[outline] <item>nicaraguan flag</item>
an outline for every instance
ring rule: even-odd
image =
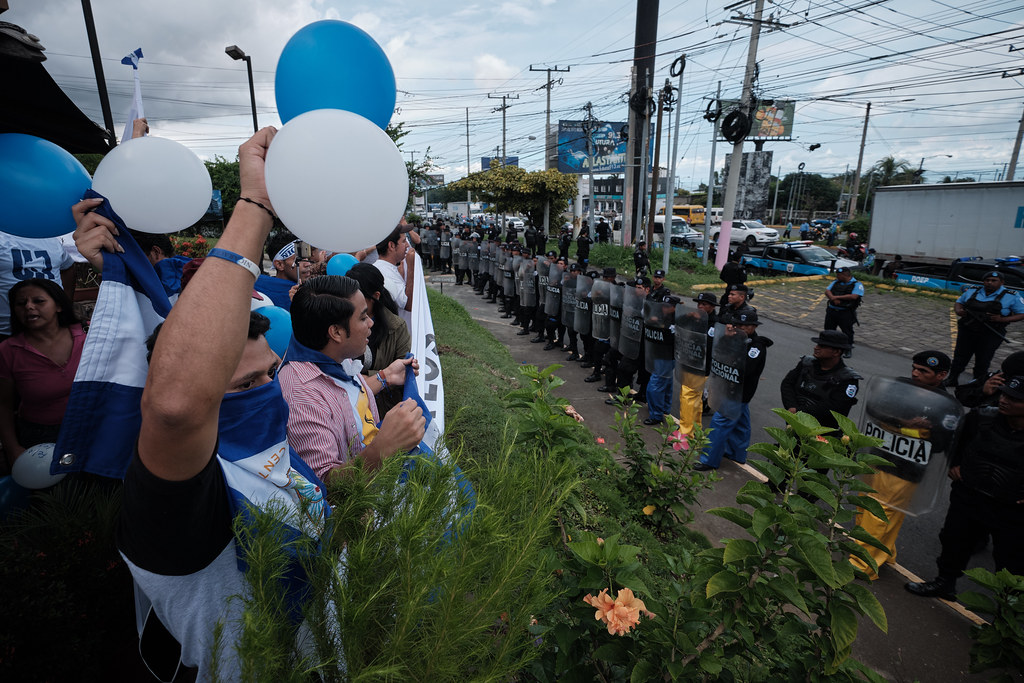
[[[126,226],[106,199],[95,211],[114,222],[120,232],[116,238],[125,253],[104,253],[102,280],[96,305],[55,450],[55,460],[50,469],[52,474],[83,471],[122,480],[131,457],[141,424],[140,401],[148,370],[145,342],[154,329],[169,313],[171,305],[160,280],[145,254],[130,235]],[[88,189],[85,198],[102,197]]]

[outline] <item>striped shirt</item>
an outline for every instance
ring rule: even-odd
[[[360,383],[359,390],[352,384],[338,381],[324,374],[316,364],[308,362],[291,362],[282,367],[278,375],[284,397],[289,407],[287,430],[289,443],[298,455],[324,480],[330,470],[347,464],[369,444],[377,434],[379,417],[375,401],[364,378],[357,374],[353,375]]]

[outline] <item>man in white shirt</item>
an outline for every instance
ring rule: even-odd
[[[399,308],[402,318],[406,320],[407,324],[411,324],[412,297],[414,284],[415,251],[409,247],[406,234],[414,226],[407,224],[396,227],[384,240],[377,244],[378,259],[372,264],[383,274],[385,286]]]

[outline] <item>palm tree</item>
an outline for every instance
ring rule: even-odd
[[[897,159],[891,155],[878,160],[871,169],[873,184],[877,187],[898,184],[911,184],[915,177],[915,170],[906,159]]]

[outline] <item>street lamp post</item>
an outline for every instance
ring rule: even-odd
[[[917,176],[917,184],[923,184],[923,164],[926,159],[941,157],[953,158],[953,154],[938,154],[926,157],[922,157],[920,161]]]
[[[225,48],[225,53],[234,60],[244,60],[246,64],[247,68],[254,132],[258,132],[259,128],[258,123],[254,87],[253,75],[251,61],[251,57],[247,55],[237,45],[232,45]]]

